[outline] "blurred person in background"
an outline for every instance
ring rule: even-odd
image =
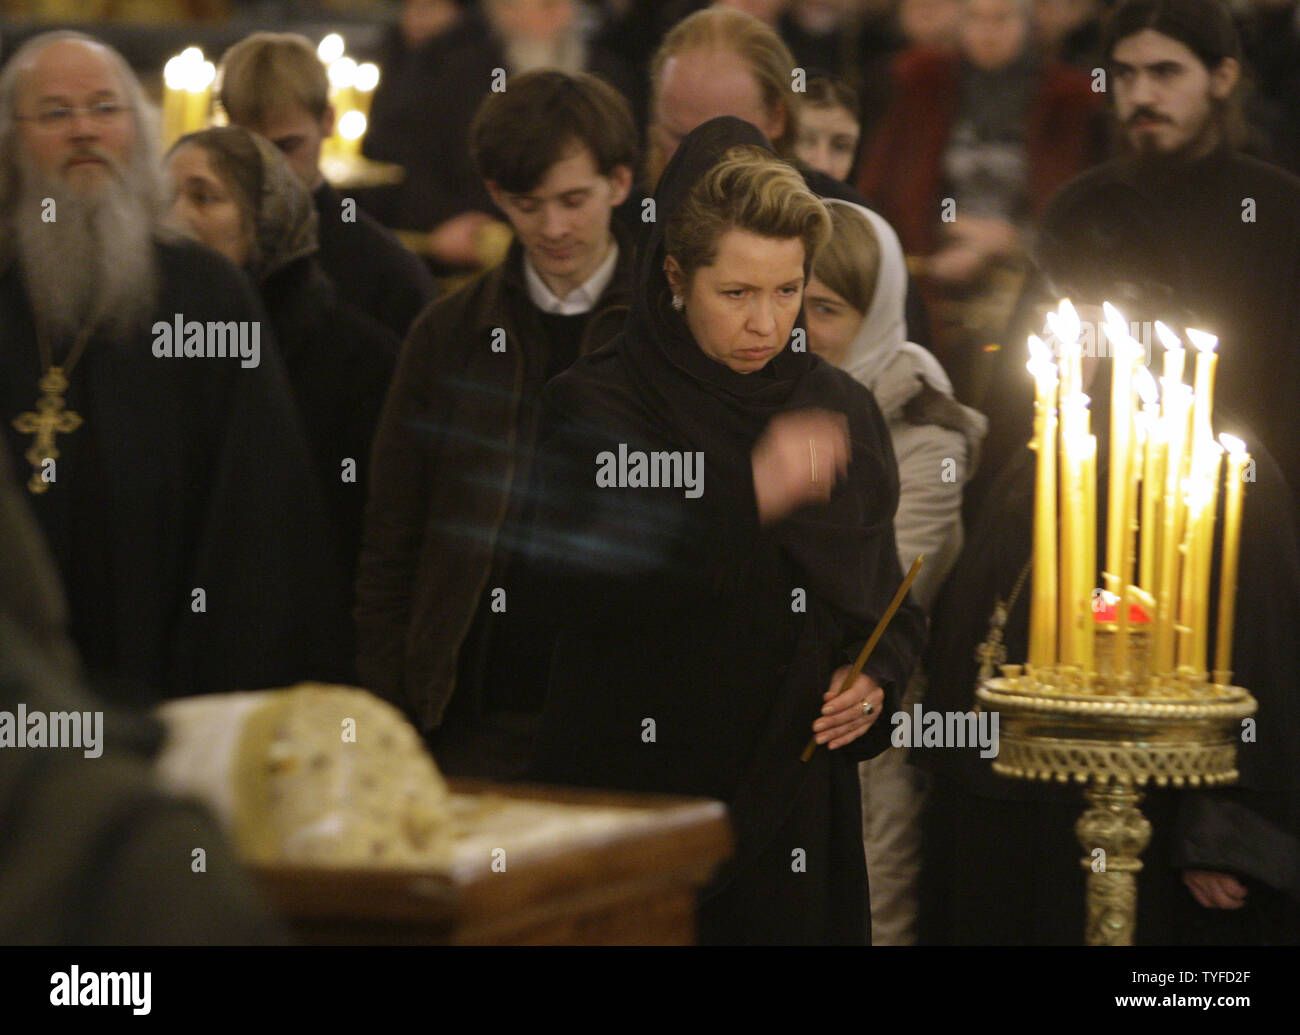
[[[329,85],[325,69],[310,41],[296,34],[253,33],[229,49],[222,58],[220,70],[220,102],[231,123],[256,132],[280,148],[298,178],[310,192],[317,214],[318,262],[334,284],[340,298],[387,326],[400,341],[417,314],[436,294],[428,268],[351,198],[347,202],[326,180],[319,167],[322,143],[332,133],[336,114],[328,99]]]
[[[484,0],[478,5],[452,3],[448,0],[407,0],[399,30],[390,39],[380,81],[372,102],[371,125],[362,148],[367,157],[400,163],[407,173],[395,209],[386,216],[390,224],[427,233],[423,249],[444,272],[477,268],[499,257],[497,247],[505,227],[469,157],[469,125],[484,96],[507,89],[510,78],[534,68],[596,72],[630,98],[638,91],[634,70],[620,57],[591,43],[596,25],[585,18],[577,0]]]
[[[1033,21],[1035,38],[1042,54],[1089,72],[1100,66],[1101,22],[1103,11],[1103,0],[1033,0]]]
[[[900,0],[898,8],[898,24],[908,47],[929,47],[944,50],[955,49],[960,29],[962,6],[962,0]]]
[[[1236,24],[1242,39],[1243,56],[1253,89],[1245,99],[1247,117],[1257,128],[1262,146],[1257,153],[1294,173],[1300,173],[1300,7],[1295,0],[1248,0],[1236,8]]]
[[[793,0],[780,18],[777,28],[800,67],[804,68],[808,77],[824,76],[836,79],[860,99],[858,118],[862,133],[870,134],[887,105],[891,86],[888,64],[905,43],[892,11],[885,6],[857,0]]]
[[[851,89],[839,81],[822,77],[816,77],[808,81],[801,112],[799,137],[795,147],[796,156],[806,165],[845,183],[849,182],[859,148],[860,133],[858,99]]]
[[[989,350],[999,345],[1022,285],[1033,226],[1055,190],[1100,157],[1100,100],[1085,73],[1039,57],[1031,43],[1028,0],[964,0],[958,52],[917,47],[902,55],[895,66],[896,93],[877,135],[869,141],[856,185],[894,226],[921,280],[933,321],[934,348],[960,396],[979,408],[990,378]]]
[[[593,43],[591,38],[599,23],[591,18],[578,0],[482,0],[484,12],[502,51],[506,69],[512,75],[540,68],[552,68],[572,74],[585,71],[598,74],[626,96],[634,90],[634,72],[623,60]]]
[[[378,193],[376,213],[388,227],[424,234],[423,250],[441,275],[478,266],[484,253],[484,242],[497,218],[468,153],[468,129],[479,103],[489,91],[501,60],[486,23],[474,5],[453,0],[405,0],[399,21],[388,34],[380,60],[381,76],[372,100],[369,123],[361,149],[365,157],[402,166],[405,178],[398,186]]]

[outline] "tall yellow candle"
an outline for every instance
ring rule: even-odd
[[[360,152],[361,141],[367,127],[366,117],[360,112],[355,110],[345,111],[339,119],[337,125],[338,134],[342,141],[340,149],[342,154],[355,158]]]
[[[1132,371],[1134,348],[1127,323],[1117,309],[1109,303],[1104,303],[1107,337],[1111,347],[1112,367],[1111,410],[1111,433],[1109,445],[1109,485],[1105,566],[1107,589],[1117,594],[1123,593],[1119,572],[1122,562],[1126,500],[1129,484],[1132,418]]]
[[[1059,557],[1060,577],[1059,636],[1058,653],[1062,664],[1081,665],[1080,635],[1085,621],[1089,618],[1090,576],[1085,577],[1082,565],[1083,541],[1087,526],[1082,509],[1083,451],[1084,428],[1086,420],[1086,397],[1077,393],[1069,399],[1062,395],[1060,401],[1060,503],[1060,542]]]
[[[1044,668],[1056,664],[1057,603],[1056,522],[1056,394],[1058,379],[1055,365],[1051,363],[1046,346],[1037,336],[1030,336],[1029,343],[1031,358],[1028,367],[1036,382],[1035,432],[1032,447],[1037,453],[1035,498],[1029,663],[1036,667]]]
[[[1193,576],[1193,588],[1191,665],[1199,672],[1208,670],[1210,660],[1208,654],[1209,590],[1219,483],[1224,449],[1212,441],[1202,450],[1207,457],[1205,468],[1200,476],[1202,490],[1207,498],[1197,523],[1196,540],[1196,564]]]
[[[1172,383],[1181,383],[1185,361],[1186,351],[1177,335],[1161,321],[1156,321],[1154,326],[1157,335],[1165,349],[1162,374],[1163,380]]]
[[[1047,325],[1060,350],[1059,418],[1060,456],[1059,478],[1060,516],[1058,636],[1058,657],[1062,664],[1079,665],[1079,642],[1083,620],[1087,617],[1087,605],[1091,587],[1085,587],[1079,564],[1082,517],[1080,512],[1082,421],[1086,419],[1086,398],[1081,395],[1081,345],[1079,341],[1081,325],[1076,311],[1068,299],[1062,299],[1056,312],[1047,312]]]
[[[164,84],[162,114],[162,146],[165,152],[184,132],[185,110],[186,102],[185,87],[187,79],[186,59],[181,55],[176,55],[166,62],[163,74]]]
[[[356,109],[368,119],[373,95],[380,77],[380,71],[377,65],[371,62],[362,62],[357,67],[354,82]]]
[[[1142,480],[1142,504],[1139,539],[1140,572],[1137,583],[1148,593],[1154,595],[1157,590],[1157,564],[1160,548],[1159,504],[1163,496],[1162,469],[1166,445],[1163,425],[1159,418],[1158,392],[1154,378],[1146,367],[1139,367],[1136,373],[1135,382],[1142,404],[1142,419],[1144,434]]]
[[[1191,405],[1191,390],[1180,382],[1166,381],[1163,386],[1165,415],[1162,419],[1163,433],[1166,440],[1166,462],[1159,586],[1156,596],[1157,616],[1153,646],[1153,662],[1157,673],[1171,673],[1175,665],[1175,624],[1178,614],[1178,594],[1180,586],[1180,542],[1183,536],[1183,472],[1186,441],[1187,418]]]
[[[1194,422],[1199,430],[1209,430],[1213,401],[1214,379],[1217,357],[1215,350],[1218,340],[1213,334],[1189,328],[1186,333],[1188,338],[1198,349],[1195,368],[1194,389]]]
[[[354,84],[357,72],[357,65],[354,59],[340,55],[327,64],[327,76],[330,85],[329,98],[335,118],[333,131],[329,139],[330,149],[333,153],[347,154],[353,151],[349,138],[343,131],[346,126],[351,134],[355,132],[356,120],[351,114],[356,109]],[[359,136],[351,136],[355,140]]]
[[[185,91],[186,100],[183,132],[188,133],[195,132],[207,126],[211,97],[211,87],[215,77],[215,66],[210,62],[203,60],[199,51],[199,59],[188,67]]]
[[[1126,460],[1124,511],[1122,519],[1121,560],[1118,575],[1120,588],[1114,660],[1116,675],[1122,678],[1130,675],[1129,658],[1129,630],[1133,583],[1137,525],[1137,477],[1141,469],[1141,447],[1136,436],[1132,436]]]
[[[1209,462],[1209,450],[1218,448],[1213,438],[1210,418],[1213,405],[1214,379],[1217,357],[1215,350],[1217,339],[1214,335],[1188,328],[1186,332],[1188,338],[1198,349],[1195,366],[1192,423],[1192,448],[1190,461],[1192,468],[1204,470]]]
[[[1228,454],[1225,494],[1225,507],[1220,588],[1213,677],[1216,684],[1228,685],[1231,679],[1231,656],[1238,567],[1242,505],[1245,473],[1251,459],[1243,441],[1231,435],[1221,434],[1220,439]]]
[[[1077,312],[1069,298],[1059,301],[1057,311],[1048,311],[1046,318],[1048,329],[1058,343],[1060,358],[1060,375],[1059,398],[1065,400],[1072,398],[1075,393],[1082,391],[1081,365],[1082,347],[1080,340],[1082,325]],[[1064,414],[1062,414],[1062,429],[1064,429]]]
[[[1180,546],[1180,560],[1177,635],[1177,663],[1179,668],[1195,668],[1193,657],[1193,632],[1195,624],[1195,601],[1196,535],[1201,514],[1208,500],[1207,486],[1193,476],[1185,481],[1186,525]]]
[[[1095,583],[1097,575],[1096,552],[1096,523],[1097,493],[1096,474],[1097,440],[1095,436],[1088,433],[1088,416],[1085,408],[1082,443],[1080,454],[1081,472],[1081,510],[1084,520],[1079,562],[1082,581],[1088,592],[1088,599],[1084,605],[1084,619],[1078,646],[1079,663],[1085,674],[1094,671],[1094,625],[1091,610],[1091,590]]]

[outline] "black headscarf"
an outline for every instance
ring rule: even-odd
[[[607,444],[620,441],[704,454],[705,498],[660,514],[633,513],[610,520],[595,511],[616,507],[620,494],[588,493],[584,538],[569,541],[569,561],[584,565],[596,578],[654,577],[654,558],[671,565],[668,553],[651,545],[671,537],[704,540],[739,550],[738,564],[756,537],[771,538],[799,570],[807,593],[807,617],[770,711],[729,804],[738,839],[738,866],[769,842],[810,780],[834,778],[837,793],[856,803],[856,760],[879,752],[888,744],[889,724],[881,722],[850,748],[817,752],[809,765],[798,760],[833,670],[851,661],[887,606],[902,578],[892,526],[899,495],[897,466],[887,428],[871,393],[848,375],[811,353],[785,348],[760,371],[742,375],[707,356],[693,338],[683,317],[672,309],[664,266],[664,228],[696,182],[735,145],[770,147],[753,125],[723,116],[701,125],[685,138],[661,178],[655,198],[656,218],[638,253],[636,288],[626,326],[607,346],[583,358],[548,386],[545,399],[552,418]],[[837,483],[828,503],[807,506],[759,529],[752,480],[752,450],[773,417],[782,412],[815,407],[847,416],[852,452],[848,476]],[[902,693],[923,637],[924,619],[910,602],[896,616],[865,669],[879,682]],[[859,838],[844,835],[845,868],[862,863]],[[571,486],[590,485],[589,446]],[[626,559],[639,551],[652,562],[631,573]],[[669,527],[684,512],[693,515],[684,526]],[[715,561],[696,552],[694,564]]]
[[[897,468],[888,433],[873,397],[850,377],[811,352],[786,347],[758,371],[744,375],[707,356],[694,339],[683,316],[670,306],[671,291],[664,269],[666,225],[696,184],[735,145],[752,145],[771,152],[770,144],[753,125],[737,118],[722,115],[688,133],[662,175],[655,196],[655,219],[638,249],[636,286],[625,330],[607,348],[619,351],[636,399],[599,398],[600,390],[550,393],[550,404],[564,416],[610,428],[625,424],[629,402],[637,407],[636,421],[648,437],[681,450],[703,452],[707,485],[752,498],[751,452],[772,418],[781,412],[816,407],[848,415],[855,475],[839,483],[827,505],[802,508],[772,527],[784,547],[806,573],[819,596],[847,614],[873,623],[880,612],[872,584],[879,581],[876,541],[891,528],[899,493]],[[570,389],[579,388],[586,372],[596,372],[601,356],[591,365],[579,363],[567,374]],[[566,400],[581,399],[588,412],[565,412]],[[885,604],[901,579],[901,571],[884,590]],[[606,413],[590,413],[593,398]]]

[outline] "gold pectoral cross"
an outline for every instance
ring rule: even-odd
[[[12,423],[18,432],[35,435],[31,446],[24,456],[33,465],[33,472],[28,484],[28,490],[35,495],[48,491],[48,482],[42,478],[45,461],[56,459],[59,455],[55,442],[55,434],[72,432],[83,423],[82,417],[74,412],[65,410],[63,395],[69,385],[61,367],[51,366],[38,384],[43,396],[37,401],[35,412],[21,413]]]

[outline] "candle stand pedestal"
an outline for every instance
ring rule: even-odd
[[[1204,673],[1126,680],[1091,675],[1085,684],[1079,669],[1062,666],[1036,670],[1026,666],[1002,665],[1003,676],[984,680],[976,693],[978,708],[999,713],[999,753],[992,766],[997,774],[1011,778],[1081,784],[1088,803],[1075,828],[1085,853],[1081,862],[1087,873],[1085,942],[1089,945],[1133,945],[1137,900],[1136,875],[1142,865],[1139,856],[1150,840],[1151,826],[1139,809],[1144,786],[1201,787],[1236,781],[1236,747],[1244,719],[1256,711],[1256,702],[1244,688],[1208,683]]]

